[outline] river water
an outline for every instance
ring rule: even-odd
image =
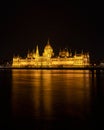
[[[92,72],[88,70],[32,70],[27,70],[25,69],[17,70],[0,70],[0,103],[1,107],[0,114],[1,121],[0,122],[0,127],[2,128],[23,130],[24,129],[44,130],[73,129],[93,129],[103,127],[103,118],[102,120],[104,108],[103,106],[104,104],[104,73],[96,74],[96,72]]]

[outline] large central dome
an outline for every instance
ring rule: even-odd
[[[47,50],[48,49],[52,49],[51,45],[49,44],[47,44],[44,49]]]
[[[54,55],[53,50],[50,44],[49,39],[46,46],[45,45],[43,56],[45,57],[49,57],[50,58]]]

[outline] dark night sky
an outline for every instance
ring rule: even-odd
[[[2,4],[0,17],[1,17],[0,24],[0,31],[1,35],[0,42],[1,47],[0,48],[0,59],[4,59],[8,60],[13,58],[13,54],[20,54],[21,56],[25,56],[29,48],[30,50],[35,49],[35,48],[37,44],[39,45],[40,53],[42,53],[43,49],[47,42],[48,38],[50,39],[51,44],[53,48],[56,53],[58,52],[60,48],[64,48],[67,47],[68,49],[72,48],[72,51],[77,50],[79,53],[82,49],[86,52],[89,51],[92,59],[95,60],[95,59],[99,60],[104,59],[104,46],[103,48],[104,40],[104,31],[103,8],[103,4],[99,2],[100,3],[86,2],[84,0],[84,3],[79,2],[75,3],[75,2],[71,3],[67,2],[46,1],[42,2],[21,2],[15,1],[14,3],[10,2]]]

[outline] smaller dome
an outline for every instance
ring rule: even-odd
[[[69,57],[69,53],[67,48],[66,48],[61,51],[60,49],[59,56],[64,58],[65,57]]]

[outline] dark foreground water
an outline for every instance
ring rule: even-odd
[[[22,129],[47,130],[56,130],[61,129],[65,130],[70,129],[81,129],[85,130],[87,129],[104,128],[103,123],[104,125],[104,106],[103,108],[104,102],[104,73],[97,74],[87,70],[0,70],[0,126],[1,130],[5,128],[8,129],[18,130]]]

